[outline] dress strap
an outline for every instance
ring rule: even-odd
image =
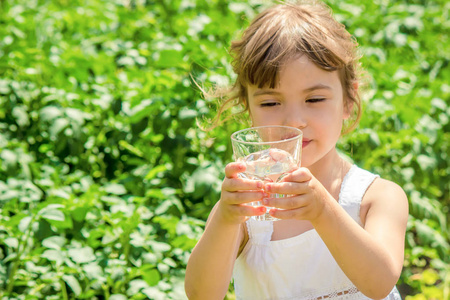
[[[348,204],[355,203],[359,204],[367,190],[374,180],[380,176],[360,168],[355,165],[353,165],[344,178],[341,188],[339,196],[339,203],[342,205]]]
[[[379,177],[379,176],[353,165],[344,178],[341,188],[339,196],[339,203],[349,214],[358,224],[362,225],[360,217],[360,210],[361,202],[367,190],[375,179]]]
[[[248,231],[249,238],[248,245],[247,244],[248,250],[246,256],[247,264],[255,269],[261,270],[265,270],[267,266],[273,263],[275,256],[272,252],[269,246],[271,239],[273,231],[273,221],[259,221],[252,219],[250,219],[246,222]]]

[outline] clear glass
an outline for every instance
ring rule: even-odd
[[[239,177],[268,182],[278,182],[288,173],[300,166],[301,162],[302,140],[302,131],[294,127],[282,126],[262,126],[260,127],[253,127],[235,132],[231,136],[233,151],[235,161],[240,161],[245,163],[246,167],[246,171],[239,174]],[[272,208],[268,206],[265,215],[251,217],[257,220],[279,220],[269,215],[268,211]],[[271,194],[271,197],[284,197],[287,195]],[[260,201],[250,203],[255,206],[262,205]]]

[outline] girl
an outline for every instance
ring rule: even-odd
[[[236,99],[248,110],[253,126],[282,125],[297,127],[303,131],[302,167],[292,172],[279,183],[268,183],[243,179],[237,176],[246,169],[242,163],[231,163],[226,166],[221,196],[210,215],[203,235],[190,256],[186,272],[185,288],[189,299],[224,299],[233,276],[237,299],[401,299],[395,287],[401,272],[403,263],[404,239],[408,214],[407,198],[400,187],[352,164],[340,157],[336,149],[336,144],[342,132],[355,126],[360,116],[360,99],[358,95],[356,44],[348,32],[332,16],[328,8],[320,3],[310,2],[302,4],[280,4],[260,13],[244,32],[241,40],[232,43],[231,50],[234,56],[234,69],[237,75],[235,86],[236,94],[230,101]],[[264,214],[266,206],[275,207],[269,213],[279,221],[254,221],[248,217]],[[287,194],[288,198],[271,198],[270,193]],[[265,206],[253,207],[248,203],[261,200]],[[352,119],[353,123],[344,127],[344,122]]]

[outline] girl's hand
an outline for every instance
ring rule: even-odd
[[[225,168],[225,178],[222,184],[222,188],[221,197],[216,211],[222,216],[224,220],[230,223],[239,224],[245,222],[249,216],[255,216],[264,214],[267,209],[263,206],[256,207],[254,206],[250,206],[250,202],[259,201],[268,196],[263,189],[264,185],[262,181],[251,180],[238,177],[238,173],[245,172],[246,166],[242,163],[235,162],[228,164]]]
[[[323,208],[327,201],[331,199],[335,201],[332,197],[319,181],[315,178],[307,168],[300,168],[284,177],[281,183],[266,183],[264,187],[266,193],[290,195],[283,198],[267,198],[263,199],[263,204],[270,207],[274,207],[279,209],[273,209],[269,212],[273,217],[281,219],[290,219],[307,220],[312,221],[318,218],[322,212]]]

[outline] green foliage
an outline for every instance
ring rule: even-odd
[[[219,197],[223,168],[231,159],[229,135],[247,124],[232,121],[207,133],[199,129],[196,121],[215,116],[216,106],[203,98],[195,83],[207,86],[229,84],[233,79],[228,53],[229,43],[256,13],[266,5],[266,1],[193,0],[187,1],[56,0],[48,1],[2,0],[0,7],[0,297],[7,299],[183,299],[184,270],[191,250],[200,236],[210,210]],[[444,1],[346,1],[327,1],[362,46],[363,66],[369,74],[363,119],[358,130],[342,139],[340,149],[360,165],[398,183],[408,193],[410,208],[404,269],[400,282],[402,293],[410,299],[449,299],[449,252],[450,230],[447,223],[450,203],[449,184],[449,120],[450,108],[448,18],[450,5]]]

